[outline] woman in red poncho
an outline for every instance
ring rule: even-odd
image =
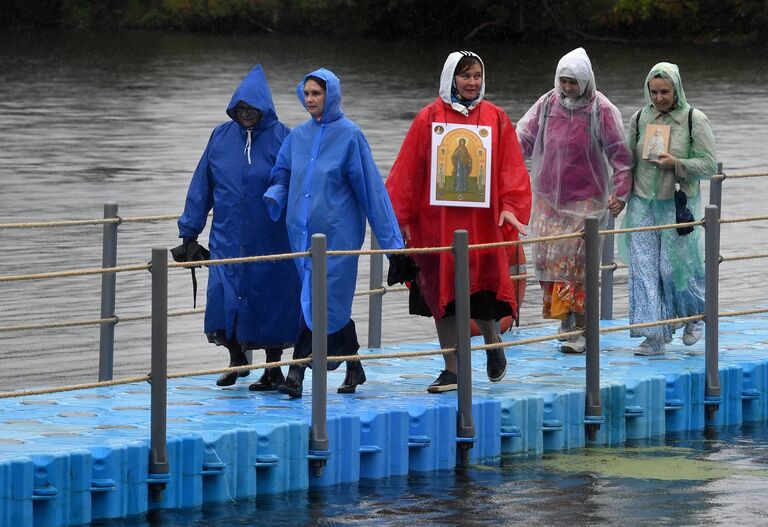
[[[503,110],[483,99],[485,89],[483,61],[475,53],[464,51],[450,53],[441,73],[439,98],[419,112],[410,128],[387,180],[386,186],[408,247],[450,246],[456,229],[466,229],[469,233],[469,244],[477,244],[515,240],[529,220],[531,201],[530,179],[524,165],[514,128]],[[471,316],[481,330],[486,343],[500,342],[494,322],[517,312],[516,288],[509,276],[508,254],[517,254],[517,247],[470,250],[470,300]],[[441,348],[456,347],[453,257],[450,252],[413,255],[421,271],[410,286],[409,313],[434,317]],[[456,355],[444,355],[445,368],[427,390],[433,394],[456,389]],[[498,382],[505,376],[507,364],[503,349],[487,350],[487,372],[490,381]]]

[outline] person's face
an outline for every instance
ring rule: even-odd
[[[481,65],[476,63],[463,72],[455,76],[455,83],[458,94],[465,100],[474,100],[479,95],[482,84],[483,77],[483,73]]]
[[[235,108],[235,114],[238,122],[245,128],[251,128],[257,125],[262,120],[262,114],[260,110],[242,101],[239,101]]]
[[[580,89],[577,78],[564,77],[559,77],[559,84],[560,88],[565,96],[571,99],[577,99],[580,95]]]
[[[324,108],[325,96],[325,91],[315,80],[310,79],[305,82],[303,92],[305,105],[307,110],[313,118],[319,120],[322,116]]]
[[[671,83],[662,78],[652,78],[648,84],[651,100],[656,109],[662,112],[670,111],[675,103],[675,90]]]

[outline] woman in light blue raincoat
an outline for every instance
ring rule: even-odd
[[[715,143],[709,121],[704,113],[691,107],[687,102],[678,67],[670,63],[663,62],[654,66],[647,75],[644,86],[645,105],[631,117],[628,142],[634,157],[632,194],[622,227],[627,228],[676,223],[675,189],[677,184],[686,194],[689,205],[695,217],[701,218],[700,180],[708,178],[717,172]],[[624,234],[619,239],[620,254],[629,265],[629,305],[630,323],[643,323],[702,314],[704,309],[704,274],[702,229],[696,228],[691,234],[681,235],[674,229]],[[664,353],[666,343],[671,342],[674,331],[684,324],[666,324],[631,330],[631,337],[646,337],[634,352],[639,355],[654,355]],[[669,126],[669,146],[654,159],[643,159],[643,147],[650,124]],[[685,345],[693,345],[702,335],[702,322],[687,322],[681,339]]]
[[[389,198],[365,137],[357,125],[345,117],[341,105],[340,80],[329,70],[319,69],[307,75],[297,86],[298,99],[312,117],[292,131],[281,147],[272,175],[273,185],[264,196],[274,218],[287,206],[286,223],[293,252],[308,251],[312,235],[319,233],[326,234],[328,250],[359,250],[363,244],[367,219],[382,249],[400,249],[404,244]],[[359,347],[351,311],[356,283],[358,256],[335,256],[328,259],[328,355],[356,354]],[[312,312],[311,303],[311,258],[296,259],[302,284],[301,297],[303,324],[293,358],[303,358],[311,353]],[[361,363],[348,362],[346,377],[338,393],[354,393],[357,385],[366,381]],[[304,367],[291,367],[286,381],[278,390],[293,397],[301,397]]]
[[[277,154],[290,130],[278,120],[262,65],[256,65],[243,80],[232,96],[226,111],[231,120],[216,127],[201,158],[190,184],[183,213],[178,222],[179,234],[186,244],[196,240],[205,227],[209,211],[214,211],[209,238],[211,258],[216,259],[291,252],[283,215],[276,223],[270,216],[263,201]],[[300,313],[300,282],[293,263],[289,260],[242,264],[210,265],[209,269],[204,329],[209,341],[229,348],[231,366],[247,365],[244,350],[265,348],[268,363],[280,360],[283,349],[294,344],[298,333]],[[275,390],[284,379],[279,367],[265,370],[261,379],[249,387],[256,391]],[[216,383],[221,386],[235,384],[238,373],[223,374]]]

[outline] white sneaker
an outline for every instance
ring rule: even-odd
[[[635,349],[634,354],[636,355],[643,356],[647,356],[660,355],[665,353],[665,344],[657,340],[649,338],[647,338]]]
[[[683,343],[687,346],[690,346],[694,344],[699,341],[703,333],[703,323],[700,321],[696,322],[687,322],[685,325],[684,332],[682,338]]]
[[[584,336],[578,336],[574,337],[571,337],[564,343],[560,346],[560,351],[564,353],[578,353],[576,354],[584,353],[586,348],[586,341]]]
[[[561,321],[558,333],[570,332],[575,330],[575,320],[573,315],[569,314],[565,319]],[[569,340],[574,337],[558,337],[559,342],[565,342]]]

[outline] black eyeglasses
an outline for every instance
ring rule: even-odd
[[[254,116],[260,116],[262,111],[249,105],[243,105],[239,104],[235,106],[235,112],[240,114]]]

